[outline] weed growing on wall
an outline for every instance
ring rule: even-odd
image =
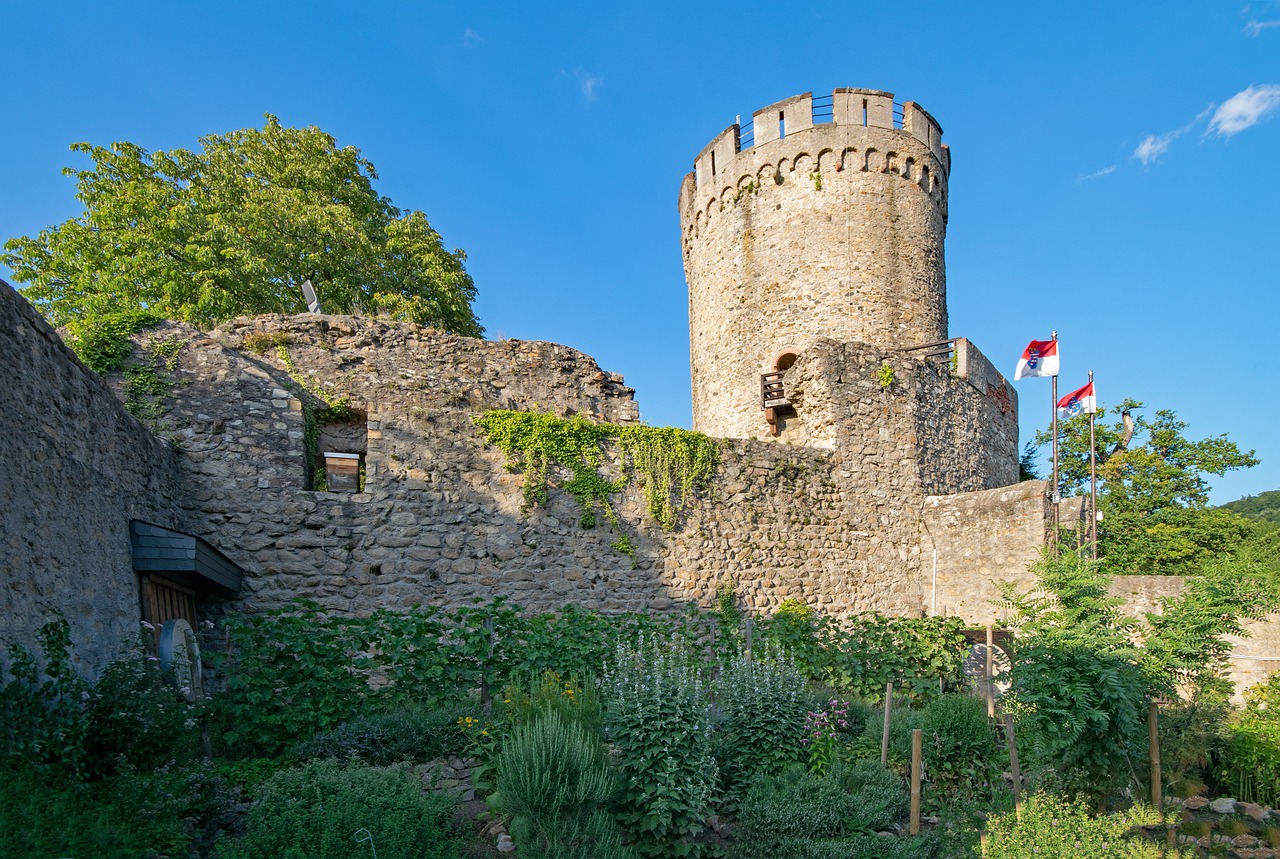
[[[880,388],[886,390],[892,386],[895,380],[895,371],[888,361],[884,361],[877,370],[876,375],[876,381]]]
[[[319,427],[328,424],[349,422],[363,413],[351,406],[345,397],[328,391],[317,382],[299,371],[288,349],[288,339],[286,335],[282,340],[272,340],[276,345],[277,355],[300,394],[304,426],[304,453],[310,479],[310,489],[314,491],[328,491],[327,474],[322,464],[318,461]],[[359,485],[363,489],[364,479],[362,461]],[[316,407],[312,401],[323,403],[323,407]],[[311,400],[301,394],[310,394]]]

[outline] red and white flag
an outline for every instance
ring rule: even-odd
[[[1024,351],[1015,371],[1014,380],[1036,376],[1057,376],[1059,371],[1058,344],[1056,340],[1037,341],[1033,339]]]
[[[1057,413],[1060,419],[1068,419],[1082,413],[1088,414],[1096,412],[1096,401],[1094,393],[1094,385],[1092,381],[1082,387],[1062,397],[1057,404]]]

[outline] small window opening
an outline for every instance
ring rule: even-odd
[[[788,370],[793,366],[797,359],[797,353],[785,352],[775,361],[774,368],[775,372],[784,372]]]
[[[779,139],[784,139],[786,135],[785,133],[785,129],[784,112],[780,111],[779,116]]]
[[[365,490],[365,461],[368,445],[367,414],[363,411],[344,406],[339,408],[313,410],[307,422],[312,424],[306,437],[307,488],[317,491],[359,493]]]
[[[714,150],[713,150],[710,157],[711,171],[712,176],[716,176],[716,156]]]
[[[862,105],[862,124],[865,128],[868,124],[868,100],[863,98]]]

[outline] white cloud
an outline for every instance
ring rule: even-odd
[[[594,101],[596,97],[596,92],[603,84],[603,79],[589,74],[580,69],[575,69],[575,75],[579,82],[583,96],[588,101]]]
[[[1252,19],[1245,24],[1244,32],[1251,37],[1258,37],[1264,30],[1273,28],[1280,27],[1280,20],[1274,20],[1260,21]]]
[[[1280,107],[1280,85],[1271,84],[1259,86],[1251,86],[1234,95],[1217,108],[1210,121],[1207,133],[1214,132],[1220,136],[1230,137],[1257,124]]]
[[[1184,127],[1161,135],[1149,135],[1144,138],[1136,149],[1133,156],[1142,162],[1144,166],[1151,164],[1166,152],[1174,140],[1186,133],[1188,129]]]
[[[1116,172],[1118,166],[1113,164],[1089,174],[1078,177],[1077,181],[1081,182],[1093,180]]]
[[[477,32],[468,26],[463,33],[463,44],[466,46],[470,46],[484,40],[482,38]]]

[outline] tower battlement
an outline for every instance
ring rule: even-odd
[[[935,201],[946,218],[947,179],[952,165],[949,147],[942,142],[942,126],[916,102],[895,103],[893,92],[856,88],[836,88],[831,96],[815,98],[810,92],[794,96],[755,111],[750,125],[733,124],[712,139],[694,159],[694,169],[687,175],[680,191],[680,209],[686,232],[696,231],[724,200],[737,195],[739,188],[754,184],[756,190],[767,180],[778,181],[805,159],[820,173],[846,171],[892,173],[917,184]],[[692,219],[683,218],[690,207],[695,213]]]

